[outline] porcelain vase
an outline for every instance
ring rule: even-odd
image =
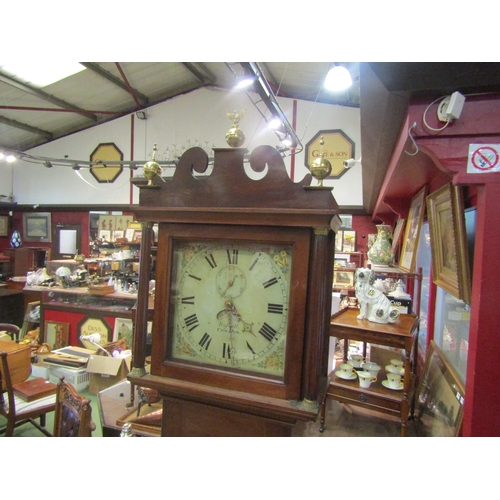
[[[375,265],[383,265],[388,266],[392,264],[393,258],[391,236],[391,227],[387,225],[377,225],[377,237],[367,254],[368,259]]]

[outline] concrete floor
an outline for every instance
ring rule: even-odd
[[[356,406],[343,405],[333,400],[327,400],[326,404],[325,427],[324,432],[320,432],[319,417],[317,422],[307,423],[305,433],[306,437],[401,437],[401,424],[398,418],[364,409]],[[417,436],[415,425],[414,421],[410,420],[407,425],[406,435],[409,437]]]
[[[306,424],[304,436],[324,438],[329,437],[401,437],[401,427],[399,419],[353,406],[344,405],[329,399],[326,404],[325,428],[323,434],[319,430],[320,426],[319,420]],[[29,423],[15,429],[14,437],[46,437]],[[93,414],[93,419],[96,424],[96,428],[92,437],[102,437],[102,431],[97,404],[97,397],[86,394],[92,400]],[[407,436],[417,436],[414,421],[408,421]],[[47,415],[46,429],[53,430],[53,413]],[[0,428],[4,427],[5,419],[0,415]]]

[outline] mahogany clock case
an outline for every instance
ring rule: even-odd
[[[307,294],[310,242],[310,230],[306,228],[259,227],[215,225],[203,225],[160,223],[158,234],[155,307],[153,329],[151,374],[210,386],[263,395],[280,399],[300,400],[301,378],[304,349],[304,331]],[[246,247],[254,248],[257,243],[263,248],[267,246],[279,246],[291,249],[291,264],[288,303],[282,313],[287,316],[284,335],[285,345],[283,372],[270,374],[222,363],[207,363],[202,361],[176,357],[172,349],[176,327],[174,320],[177,296],[177,287],[179,278],[176,274],[174,249],[184,243],[198,243],[202,246],[216,243],[229,249]],[[212,300],[221,302],[221,298],[214,288]],[[251,296],[245,300],[252,300]]]

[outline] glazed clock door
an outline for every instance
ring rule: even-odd
[[[162,303],[166,305],[164,312],[156,305],[153,338],[153,373],[210,384],[214,381],[245,390],[262,392],[262,385],[272,387],[271,393],[283,396],[297,390],[300,385],[300,371],[305,307],[293,307],[300,301],[305,302],[303,290],[307,281],[309,239],[306,231],[297,231],[292,235],[283,228],[251,230],[237,226],[228,229],[222,226],[211,227],[201,232],[178,225],[160,225],[158,248],[158,255],[169,256],[158,260],[155,304]],[[165,279],[165,288],[157,282]],[[161,337],[161,349],[156,348]]]
[[[289,283],[292,260],[291,245],[271,245],[247,242],[243,243],[220,241],[201,243],[197,240],[175,242],[173,249],[173,268],[177,277],[178,288],[174,299],[173,330],[171,359],[200,362],[226,369],[237,369],[283,378],[285,365],[287,320],[290,288]]]

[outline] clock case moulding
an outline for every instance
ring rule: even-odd
[[[308,421],[316,418],[327,383],[328,350],[335,230],[340,224],[338,206],[329,187],[311,186],[312,176],[307,174],[301,182],[295,183],[289,177],[281,155],[271,146],[259,146],[250,153],[244,148],[214,148],[214,168],[208,175],[209,159],[204,150],[197,147],[187,150],[182,156],[172,178],[155,175],[150,186],[144,177],[135,177],[130,181],[140,189],[139,205],[130,207],[143,226],[138,300],[135,327],[133,368],[129,378],[134,384],[158,389],[163,398],[173,398],[285,422]],[[296,254],[292,260],[296,276],[300,276],[300,281],[291,285],[291,309],[288,323],[284,377],[278,380],[254,373],[226,371],[220,368],[179,362],[168,358],[169,332],[169,317],[172,241],[187,237],[210,241],[254,241],[291,244]],[[155,222],[159,224],[156,270],[156,304],[153,321],[151,374],[146,374],[144,368],[148,307],[148,274],[152,226]],[[244,163],[255,172],[263,175],[260,180],[251,179],[245,172]],[[166,307],[159,307],[158,300],[165,301]]]

